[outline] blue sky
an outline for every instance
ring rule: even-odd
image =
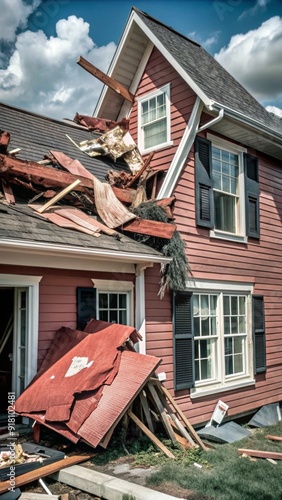
[[[75,63],[80,54],[103,71],[107,70],[133,5],[198,42],[247,88],[268,109],[280,115],[282,107],[282,0],[139,0],[134,1],[126,0],[1,0],[0,37],[0,101],[57,118],[73,118],[75,113],[92,114],[102,85]]]

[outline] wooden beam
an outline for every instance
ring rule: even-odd
[[[147,386],[150,392],[154,402],[157,408],[166,431],[174,446],[177,442],[177,441],[173,430],[170,423],[168,416],[166,412],[152,383],[148,382]]]
[[[126,88],[111,77],[106,74],[97,68],[92,64],[81,56],[77,59],[77,63],[92,75],[116,92],[120,95],[125,99],[132,103],[134,102],[134,96]]]
[[[174,455],[170,452],[170,450],[159,441],[156,437],[139,419],[135,414],[133,414],[131,410],[128,410],[128,415],[135,423],[152,441],[168,458],[171,458],[175,459]]]
[[[26,473],[15,477],[15,487],[19,487],[27,484],[36,480],[50,475],[62,469],[88,460],[94,456],[94,454],[90,455],[74,455],[47,465]],[[8,491],[11,486],[10,480],[5,480],[7,481],[0,482],[0,494]]]
[[[282,436],[268,435],[265,437],[270,440],[277,441],[282,441]]]
[[[81,181],[78,179],[58,193],[52,198],[37,210],[40,214],[47,210],[47,209],[53,205],[71,191],[75,189]]]
[[[280,452],[276,452],[264,451],[248,449],[238,449],[239,454],[243,454],[254,457],[259,458],[267,458],[277,460],[282,460],[282,453]]]
[[[173,224],[156,221],[152,220],[142,219],[135,219],[137,220],[130,221],[122,225],[120,229],[125,231],[143,234],[166,239],[171,239],[173,235],[176,230],[176,226]]]
[[[185,416],[184,414],[173,398],[169,391],[160,383],[159,382],[159,386],[178,414],[179,415],[189,431],[191,436],[192,436],[196,443],[200,445],[200,447],[204,450],[209,449],[205,446],[200,437],[194,429],[193,427]]]

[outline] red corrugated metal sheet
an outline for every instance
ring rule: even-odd
[[[50,350],[41,372],[17,400],[15,406],[16,412],[34,419],[61,434],[75,443],[81,438],[96,447],[108,431],[116,425],[129,406],[161,361],[159,358],[142,355],[123,347],[130,336],[136,339],[137,333],[135,328],[93,320],[86,327],[93,332],[85,337],[85,333],[65,328],[61,329],[55,338],[54,347]],[[89,366],[81,369],[76,373],[66,377],[73,362],[85,358],[84,362]],[[67,353],[67,338],[72,347]],[[62,335],[66,331],[66,340]],[[63,353],[62,357],[58,356]]]

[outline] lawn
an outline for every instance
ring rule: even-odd
[[[238,452],[238,448],[256,449],[257,450],[282,452],[282,442],[276,442],[266,439],[267,434],[282,436],[282,422],[274,426],[257,429],[251,436],[233,444],[224,444],[216,445],[215,449],[200,453],[198,463],[203,464],[201,469],[192,464],[186,466],[180,463],[171,461],[165,464],[148,479],[148,486],[159,485],[165,480],[187,489],[192,490],[211,499],[222,500],[282,500],[282,460],[277,460],[275,464],[265,459],[252,459],[240,456]]]
[[[282,442],[275,442],[265,438],[268,434],[282,436],[282,422],[276,425],[254,430],[251,436],[232,444],[212,444],[213,448],[205,452],[199,449],[186,451],[171,447],[168,440],[163,440],[164,444],[171,449],[175,456],[175,460],[169,459],[155,449],[150,441],[142,437],[131,441],[128,437],[124,440],[117,435],[104,453],[94,459],[93,462],[106,464],[115,461],[123,455],[131,463],[131,467],[147,467],[154,466],[158,469],[147,478],[147,487],[166,491],[168,484],[173,495],[173,489],[182,491],[187,490],[187,498],[191,498],[191,489],[194,493],[193,499],[220,500],[282,500],[282,460],[277,460],[276,464],[264,459],[255,459],[241,456],[238,452],[238,448],[243,448],[268,451],[282,452]],[[186,497],[182,494],[182,498]]]

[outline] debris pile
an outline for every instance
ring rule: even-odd
[[[42,424],[62,435],[75,444],[80,440],[95,448],[99,445],[106,448],[117,425],[122,418],[131,420],[146,434],[159,449],[171,458],[175,457],[156,436],[157,425],[162,425],[173,444],[179,443],[185,447],[204,446],[200,438],[176,404],[168,391],[159,381],[155,373],[162,360],[153,356],[141,355],[135,351],[134,345],[141,337],[133,327],[91,319],[88,323],[84,332],[63,327],[57,332],[52,345],[39,371],[31,383],[19,397],[14,405],[17,414],[31,418],[38,424]]]
[[[97,137],[77,143],[70,139],[80,151],[92,158],[107,157],[114,161],[122,160],[125,166],[123,171],[108,170],[104,183],[85,168],[81,162],[68,156],[60,151],[51,150],[43,159],[36,162],[20,159],[17,151],[9,151],[10,134],[6,131],[0,131],[0,183],[2,187],[0,194],[0,202],[11,205],[25,202],[31,210],[39,216],[63,228],[70,228],[97,237],[103,233],[118,238],[124,233],[162,252],[167,256],[172,257],[172,265],[168,264],[164,270],[160,293],[162,297],[166,288],[183,289],[189,274],[189,268],[185,253],[184,245],[174,223],[173,214],[174,197],[156,201],[157,189],[162,169],[155,170],[151,167],[152,153],[143,159],[128,130],[128,119],[116,123],[77,114],[74,120],[88,129],[103,132]]]

